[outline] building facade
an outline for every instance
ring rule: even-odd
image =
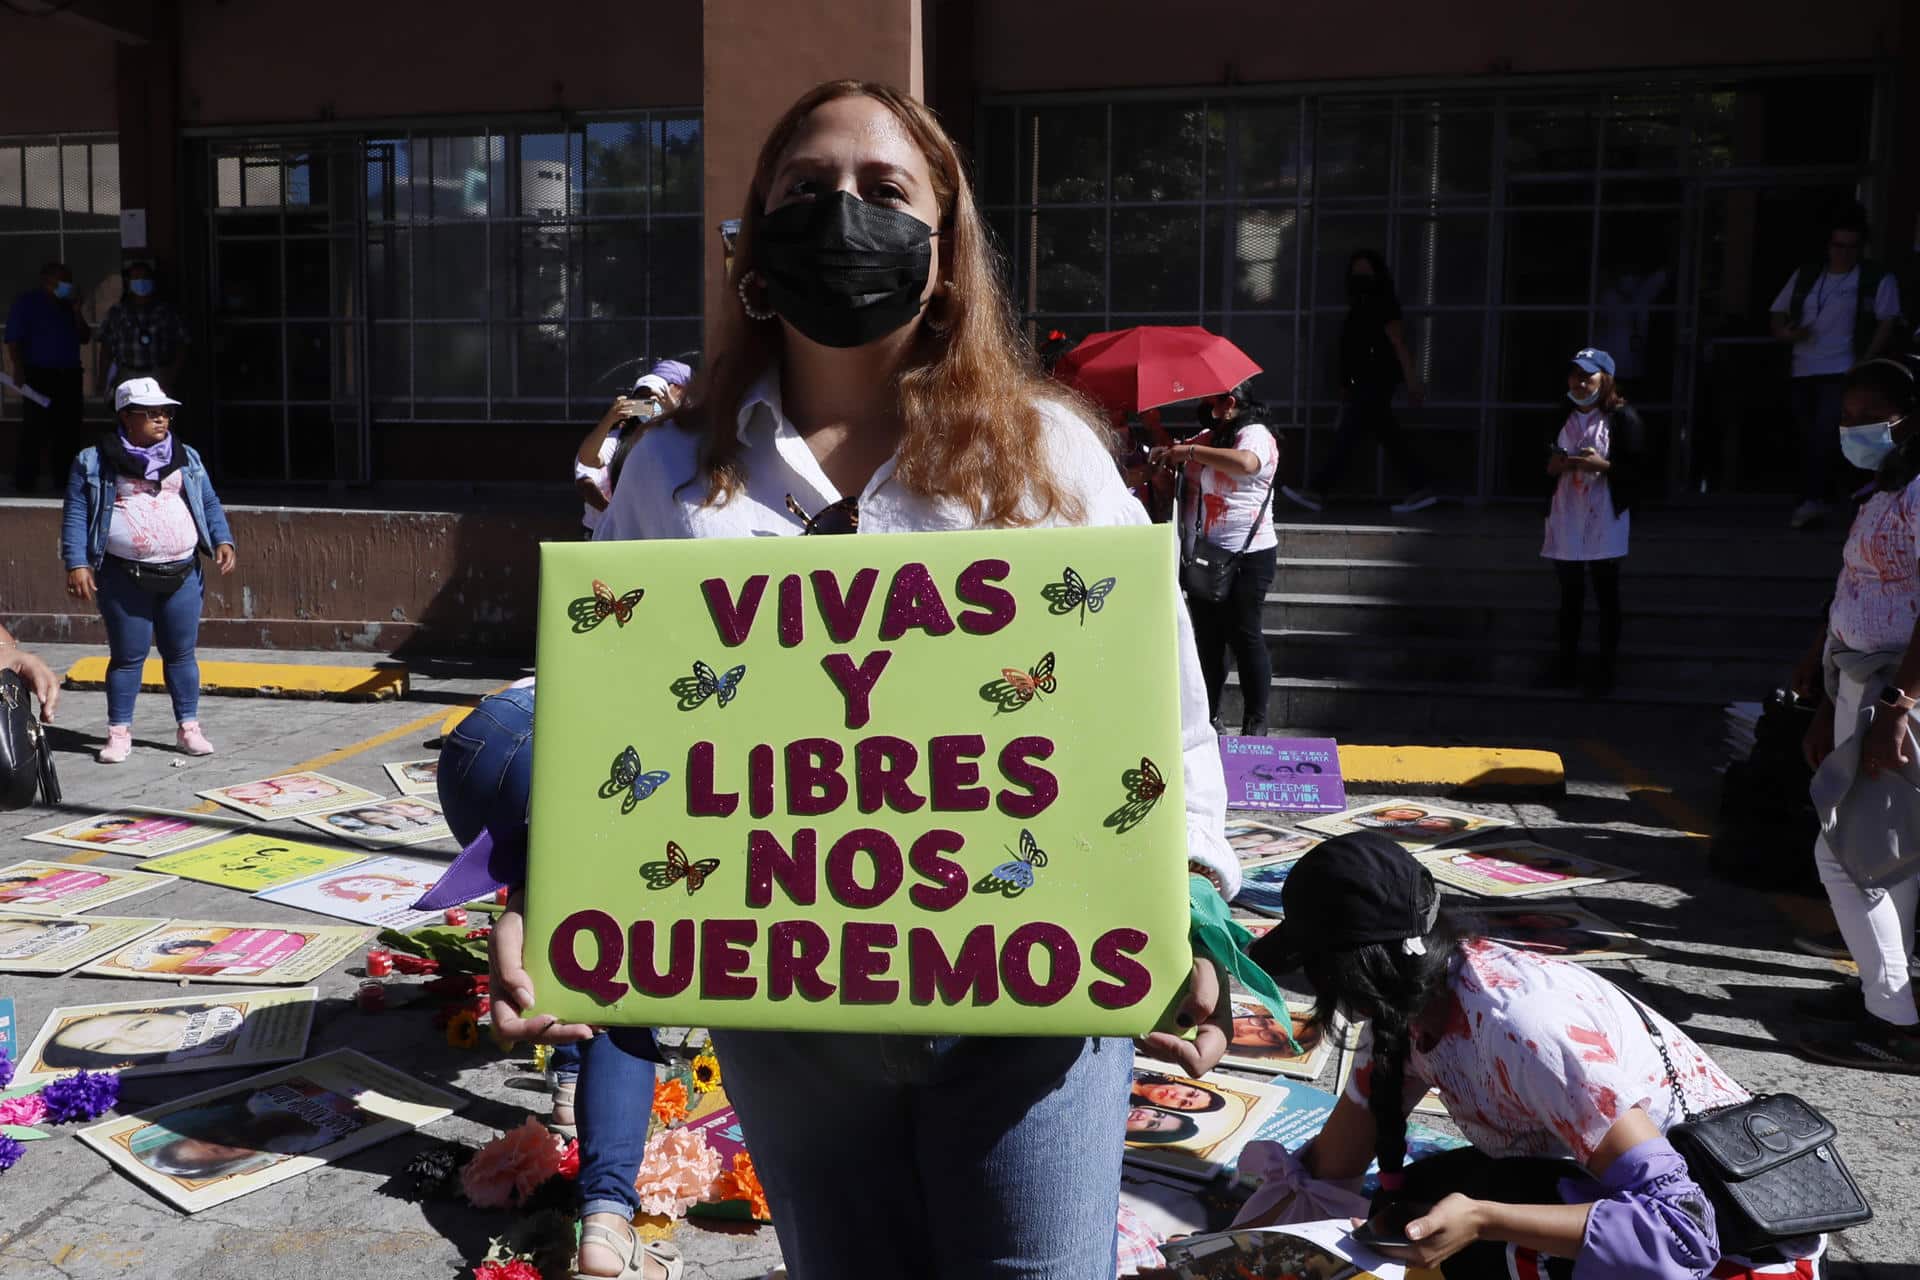
[[[790,0],[682,0],[619,6],[343,2],[315,14],[286,0],[81,0],[38,17],[0,12],[0,152],[0,289],[27,288],[39,260],[65,258],[97,314],[117,296],[122,260],[150,257],[195,330],[186,433],[206,445],[228,483],[264,490],[563,485],[572,444],[646,359],[698,351],[705,307],[725,305],[717,222],[737,213],[760,132],[806,84],[847,73],[896,81],[928,98],[967,142],[1023,321],[1075,335],[1138,323],[1200,323],[1235,338],[1266,370],[1258,384],[1298,475],[1325,449],[1338,402],[1328,378],[1349,253],[1372,247],[1393,265],[1428,403],[1405,418],[1450,495],[1487,501],[1535,495],[1566,354],[1589,342],[1615,350],[1625,387],[1649,422],[1670,497],[1784,491],[1784,350],[1764,340],[1766,307],[1795,266],[1819,257],[1822,210],[1858,198],[1874,213],[1879,257],[1903,266],[1920,234],[1920,167],[1899,164],[1920,136],[1915,18],[1899,0],[1868,0],[1819,12],[1777,3],[1478,5],[1197,3],[1175,13],[1145,0]],[[121,212],[144,210],[147,246],[122,247]],[[19,407],[0,400],[0,452]]]

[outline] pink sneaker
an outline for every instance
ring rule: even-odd
[[[129,758],[132,748],[131,725],[113,725],[109,724],[106,744],[97,753],[98,762],[108,764],[116,764],[124,762]]]
[[[205,756],[213,754],[215,749],[203,732],[198,720],[182,722],[178,725],[177,744],[180,751],[191,756]]]

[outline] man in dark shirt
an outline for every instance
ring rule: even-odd
[[[55,491],[62,489],[69,468],[81,444],[82,390],[82,348],[92,332],[79,313],[71,271],[63,263],[51,262],[42,266],[39,285],[17,296],[8,313],[4,336],[9,372],[19,388],[36,392],[49,402],[43,405],[23,394],[23,424],[14,478],[18,492],[33,492],[38,486],[41,456],[46,455]]]
[[[95,335],[101,351],[94,364],[101,393],[135,376],[155,378],[169,394],[179,394],[178,376],[186,355],[189,334],[183,318],[171,302],[159,296],[151,267],[146,262],[136,262],[125,268],[126,293],[109,311]]]

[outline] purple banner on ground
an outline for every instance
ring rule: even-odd
[[[1333,739],[1307,739],[1222,736],[1219,741],[1230,809],[1261,809],[1303,813],[1342,812],[1347,808],[1337,744]]]

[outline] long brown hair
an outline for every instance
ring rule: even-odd
[[[1018,337],[987,233],[957,148],[930,108],[891,86],[867,81],[839,80],[822,83],[797,100],[772,128],[759,152],[714,330],[713,348],[686,407],[672,417],[703,435],[702,460],[709,474],[708,505],[721,505],[746,484],[735,419],[746,392],[778,360],[784,332],[777,321],[754,321],[745,313],[739,284],[754,268],[754,247],[776,167],[804,121],[819,106],[843,98],[863,95],[883,105],[899,120],[926,159],[940,210],[947,280],[929,304],[914,345],[896,379],[903,430],[894,477],[911,492],[963,501],[981,524],[1023,525],[1056,515],[1072,522],[1085,514],[1075,496],[1062,488],[1049,465],[1040,405],[1049,401],[1088,421],[1086,409],[1068,390],[1041,375]]]

